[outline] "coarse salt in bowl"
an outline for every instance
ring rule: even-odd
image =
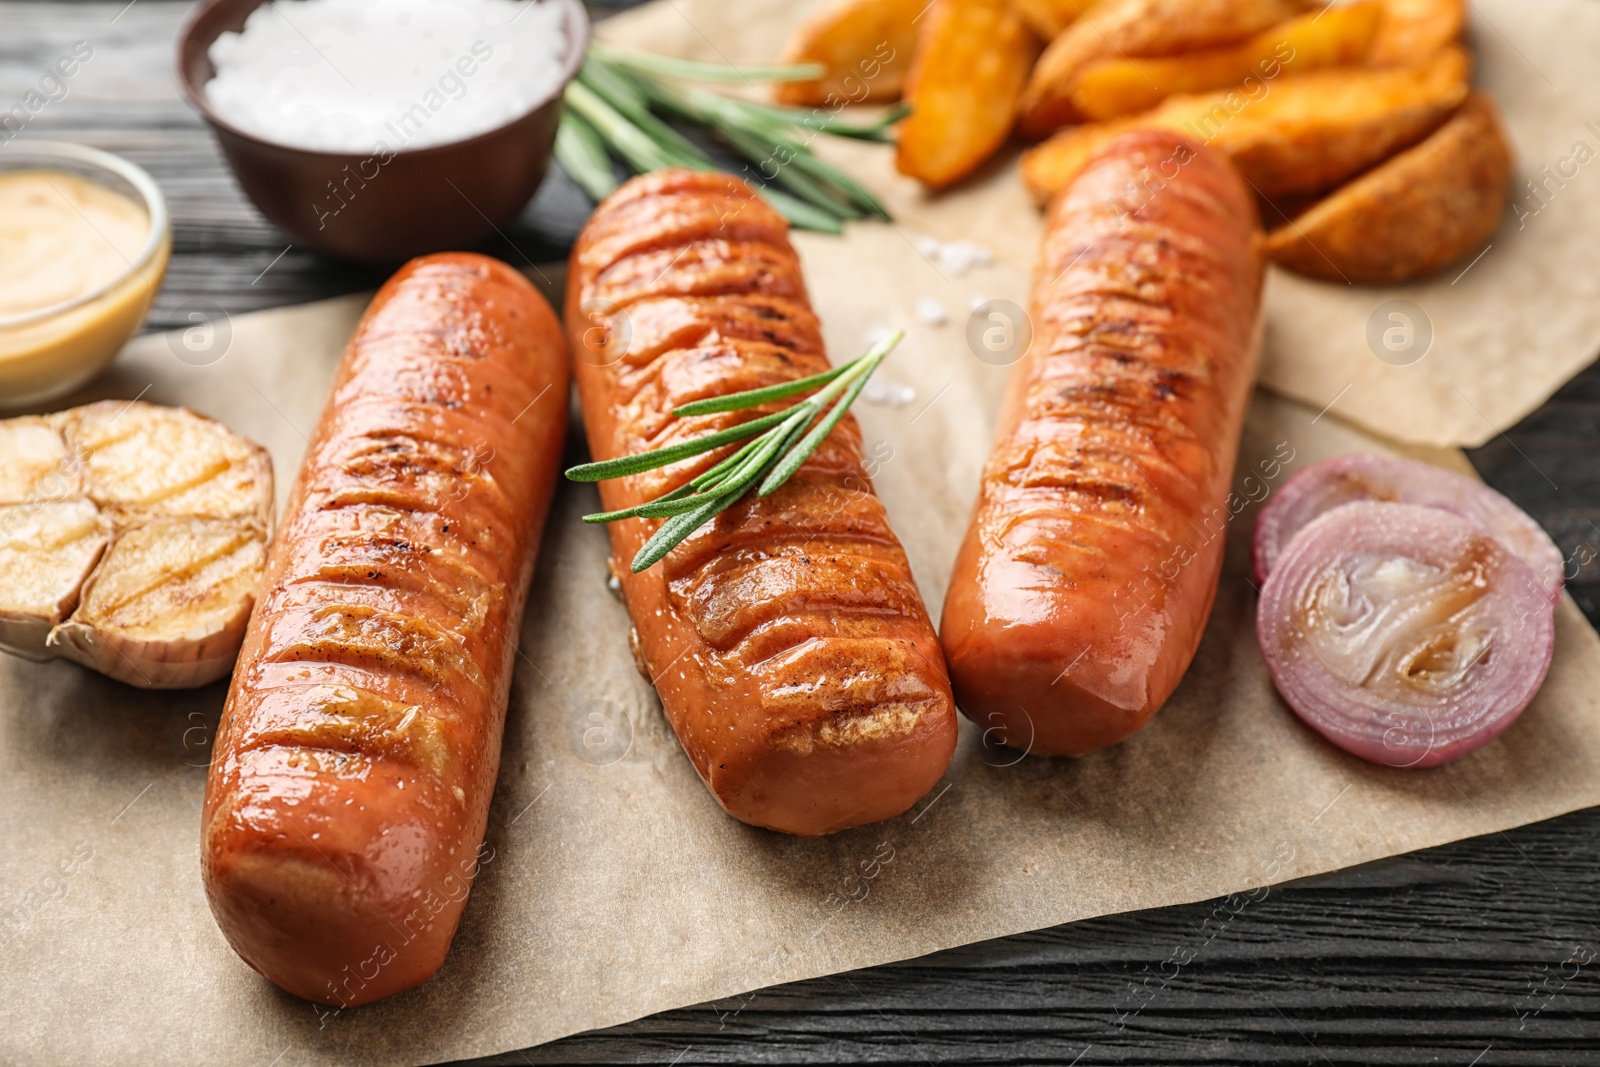
[[[531,200],[551,161],[566,86],[580,69],[589,36],[589,20],[582,0],[416,0],[198,0],[179,30],[176,52],[178,83],[208,126],[246,197],[297,246],[345,259],[387,267],[429,252],[475,247],[500,236]]]
[[[216,75],[205,85],[206,100],[217,115],[246,133],[275,143],[314,150],[396,152],[460,141],[499,128],[543,102],[560,80],[568,45],[564,13],[558,5],[525,0],[273,0],[250,12],[241,31],[220,34],[208,50]]]

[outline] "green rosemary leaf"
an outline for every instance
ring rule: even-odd
[[[704,491],[708,494],[735,492],[740,495],[754,483],[794,437],[807,426],[821,409],[809,399],[786,412],[784,422],[761,438],[758,448],[714,484],[708,485]]]
[[[765,497],[780,488],[804,463],[846,414],[867,383],[871,375],[888,352],[884,351],[869,358],[861,372],[850,384],[844,394],[828,413],[798,444],[794,446],[772,470],[758,489],[758,495]]]
[[[756,438],[735,451],[722,461],[695,478],[689,484],[697,491],[703,491],[722,480],[732,471],[740,466],[748,457],[762,446],[763,438]]]
[[[779,162],[781,146],[739,127],[719,122],[714,125],[715,132],[736,150],[760,168],[759,176],[751,175],[760,183],[775,181],[803,200],[822,210],[848,220],[860,217],[861,213],[848,196],[839,194],[826,185],[813,180],[801,169]],[[774,172],[770,175],[765,172],[769,165]]]
[[[625,509],[609,512],[592,513],[582,516],[582,522],[593,524],[605,524],[636,516],[639,505]],[[690,482],[657,498],[652,503],[678,500],[692,493],[695,486]]]
[[[579,70],[578,77],[621,113],[637,123],[640,115],[649,114],[649,98],[642,85],[619,68],[606,62],[597,55],[590,53],[585,59]]]
[[[708,494],[695,493],[684,497],[669,500],[664,497],[639,505],[633,510],[634,516],[642,518],[668,518],[693,511],[708,499]]]
[[[635,455],[579,465],[566,471],[565,476],[572,481],[591,482],[629,476],[668,465],[738,440],[742,440],[781,424],[790,412],[778,412],[729,427],[723,430]]]
[[[886,143],[895,140],[890,127],[910,114],[910,106],[903,103],[896,103],[877,118],[866,122],[852,122],[841,119],[838,112],[827,111],[822,108],[794,108],[735,98],[733,103],[741,111],[754,118],[777,123],[783,126],[840,137]]]
[[[724,510],[736,499],[736,494],[731,493],[709,499],[694,511],[668,519],[641,548],[631,563],[632,573],[640,573],[657,562],[709,519]]]
[[[777,212],[795,227],[835,235],[843,234],[843,220],[808,203],[769,186],[759,188],[761,194]]]
[[[690,402],[673,409],[673,416],[685,417],[737,410],[756,406],[821,387],[843,374],[860,360],[853,360],[818,374],[771,386],[748,390]]]
[[[580,80],[575,80],[566,87],[565,102],[584,119],[590,122],[610,147],[637,172],[646,172],[676,165],[684,165],[684,161],[675,157],[618,111]]]
[[[764,437],[758,437],[736,450],[723,460],[704,471],[679,488],[643,504],[613,512],[597,513],[583,516],[583,521],[596,524],[603,524],[634,517],[665,517],[678,511],[666,512],[654,509],[656,505],[671,501],[681,501],[685,498],[694,498],[691,506],[696,506],[701,498],[697,491],[702,490],[718,481],[763,444]]]
[[[854,206],[858,206],[886,221],[892,221],[890,214],[880,201],[843,172],[807,151],[800,151],[793,155],[788,165],[822,181],[836,190]]]
[[[565,171],[589,196],[597,201],[608,195],[617,185],[610,158],[598,132],[574,111],[564,111],[558,129],[555,145],[555,156]]]
[[[666,153],[691,165],[710,165],[710,159],[691,141],[649,110],[649,99],[638,83],[621,70],[591,56],[585,62],[579,73],[579,80],[654,141]]]
[[[820,63],[744,66],[724,65],[685,60],[647,52],[625,50],[593,41],[590,46],[590,54],[597,54],[607,61],[639,71],[697,81],[722,82],[766,81],[771,82],[818,80],[826,74],[826,68]]]
[[[751,104],[694,87],[676,87],[629,69],[634,85],[654,104],[686,120],[711,129],[757,163],[778,160],[777,180],[793,191],[788,194],[774,187],[764,173],[758,178],[763,196],[795,227],[833,234],[842,233],[842,222],[859,217],[862,209],[887,219],[889,215],[880,203],[832,167],[815,160],[805,143],[794,138],[792,126]],[[789,168],[787,156],[803,155],[814,162]],[[709,165],[694,164],[699,169],[712,169]],[[609,53],[602,53],[603,64]]]
[[[793,124],[758,110],[746,102],[695,88],[676,91],[667,86],[648,90],[657,100],[710,127],[762,167],[763,180],[769,180],[765,165],[772,165],[775,178],[800,195],[813,200],[804,190],[816,190],[815,182],[805,182],[795,171],[824,183],[821,195],[845,202],[845,210],[855,214],[850,205],[857,205],[887,221],[890,215],[880,202],[841,171],[812,154],[807,139],[796,138]]]

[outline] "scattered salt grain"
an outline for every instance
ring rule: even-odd
[[[930,297],[921,297],[916,300],[915,307],[915,314],[919,321],[930,326],[943,326],[948,320],[948,316],[944,305],[937,299]]]
[[[970,241],[958,240],[942,242],[932,237],[924,235],[916,238],[913,243],[919,254],[934,262],[943,273],[954,276],[960,276],[975,267],[990,266],[993,262],[993,255],[991,251]]]
[[[880,379],[874,377],[868,381],[861,394],[861,399],[872,405],[895,408],[902,408],[910,405],[916,399],[916,391],[910,384]]]
[[[989,266],[993,260],[992,254],[989,250],[968,241],[958,240],[943,245],[939,251],[938,258],[941,268],[956,277],[963,274],[973,267]]]

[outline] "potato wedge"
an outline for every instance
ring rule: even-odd
[[[901,96],[905,75],[912,62],[920,18],[928,0],[842,0],[814,14],[794,32],[781,58],[786,63],[820,62],[829,72],[819,81],[778,83],[773,90],[776,101],[793,106],[839,106],[850,103],[893,101]]]
[[[1170,98],[1152,112],[1065,130],[1025,154],[1021,166],[1024,182],[1041,203],[1071,181],[1089,159],[1122,132],[1143,127],[1183,132],[1226,153],[1261,196],[1276,200],[1326,191],[1431,134],[1467,99],[1470,62],[1460,47],[1450,47],[1425,66],[1404,70],[1333,69],[1260,85],[1254,97],[1244,90]]]
[[[1285,75],[1356,63],[1365,57],[1385,10],[1380,0],[1355,0],[1319,12],[1302,15],[1258,34],[1241,45],[1195,51],[1175,56],[1138,59],[1116,57],[1094,61],[1083,70],[1070,92],[1071,105],[1086,119],[1098,121],[1149,110],[1171,95],[1195,93],[1244,84],[1248,79],[1269,80]]]
[[[1043,41],[1051,41],[1098,2],[1096,0],[1013,0],[1013,5],[1036,35]]]
[[[896,165],[900,172],[936,188],[947,186],[971,173],[1003,143],[1013,126],[1023,83],[1040,45],[1008,0],[936,0],[922,20],[915,60],[908,75],[905,95],[914,111],[900,126]]]
[[[1071,92],[1081,72],[1090,64],[1101,59],[1162,56],[1237,43],[1304,12],[1308,6],[1298,0],[1103,0],[1049,43],[1031,75],[1022,98],[1019,128],[1025,136],[1037,138],[1083,118],[1072,105]]]
[[[1488,241],[1504,216],[1513,165],[1512,151],[1494,104],[1483,94],[1475,92],[1455,115],[1427,139],[1345,185],[1292,222],[1270,232],[1265,249],[1273,260],[1302,274],[1325,279],[1368,284],[1388,284],[1421,277],[1478,251]]]
[[[1375,66],[1411,66],[1425,61],[1433,54],[1459,41],[1465,26],[1465,0],[1385,0],[1385,10],[1367,59],[1369,64]]]

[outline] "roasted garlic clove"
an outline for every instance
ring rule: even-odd
[[[244,519],[158,518],[118,534],[87,585],[70,620],[55,627],[48,636],[48,650],[124,682],[147,688],[188,688],[226,677],[235,662],[265,562],[265,536],[258,524]]]
[[[184,409],[137,402],[106,401],[71,410],[61,420],[67,445],[80,457],[87,474],[87,495],[122,524],[157,515],[252,519],[266,526],[272,509],[271,463],[264,449],[236,435],[219,422]]]
[[[49,418],[30,416],[0,421],[0,505],[23,503],[40,500],[66,500],[85,495],[83,472],[61,434]]]
[[[82,498],[68,501],[46,501],[0,506],[0,648],[32,659],[48,659],[47,634],[77,607],[81,587],[103,554],[108,538],[95,505]]]

